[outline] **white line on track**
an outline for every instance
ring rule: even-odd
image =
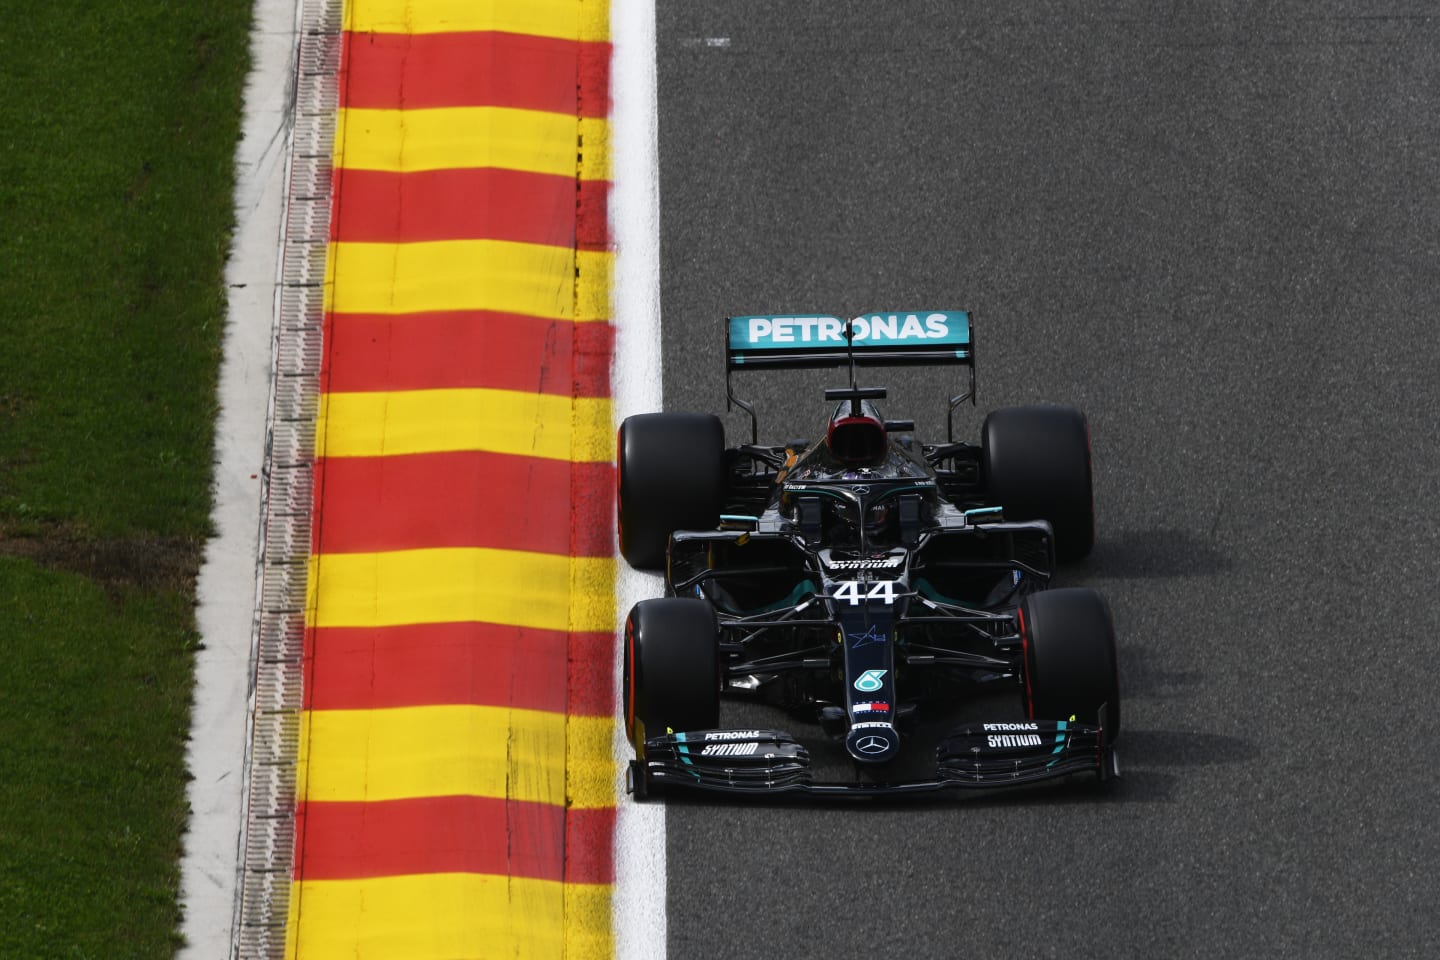
[[[612,62],[612,188],[610,216],[616,250],[613,303],[616,337],[613,372],[613,399],[616,418],[662,409],[661,381],[658,140],[657,130],[655,0],[614,0],[611,10]],[[613,915],[616,960],[663,960],[667,952],[665,814],[663,803],[637,804],[624,793],[623,771],[632,755],[622,724],[616,724],[615,755],[622,774],[617,794]],[[638,599],[660,595],[660,578],[632,571],[621,562],[617,583],[617,609],[622,617]],[[616,657],[615,687],[620,704],[620,658]]]

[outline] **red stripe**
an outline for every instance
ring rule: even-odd
[[[612,556],[614,548],[613,515],[610,506],[614,486],[613,465],[512,456],[478,451],[461,451],[425,454],[320,459],[315,463],[314,553],[335,554],[446,547],[485,547],[587,557]]]
[[[633,670],[627,668],[634,663],[634,649],[633,628],[628,614],[624,629],[625,658],[626,669],[622,671],[624,689],[622,693],[626,734],[633,744],[635,735],[635,695]]]
[[[342,106],[381,109],[413,109],[473,106],[500,106],[601,118],[608,115],[610,44],[491,32],[425,34],[346,33],[342,62],[345,66],[341,87]]]
[[[1021,605],[1017,610],[1017,620],[1020,631],[1022,643],[1022,668],[1024,672],[1024,694],[1027,719],[1034,719],[1033,693],[1031,683],[1031,676],[1030,659],[1028,650],[1029,644],[1029,633],[1026,626],[1024,611],[1025,607]]]
[[[565,712],[575,716],[613,716],[615,706],[611,670],[615,647],[610,633],[564,632],[493,624],[468,622],[405,625],[371,628],[309,628],[304,637],[308,668],[303,689],[303,709],[376,709],[413,706],[470,704]]]
[[[579,45],[578,66],[578,116],[590,118],[608,118],[610,113],[610,81],[613,50],[609,42],[587,42]]]
[[[573,632],[569,636],[568,712],[571,716],[614,717],[616,710],[616,700],[614,688],[614,667],[617,650],[614,633]]]
[[[609,633],[573,633],[484,623],[466,622],[403,625],[371,628],[347,627],[308,628],[304,636],[307,669],[303,689],[304,710],[373,709],[414,706],[467,704],[562,712],[577,716],[613,716],[615,704],[611,671],[615,638]]]
[[[346,202],[332,217],[331,240],[354,242],[405,242],[462,239],[495,239],[602,251],[610,248],[608,209],[610,182],[569,178],[539,173],[491,168],[471,168],[409,172],[340,168],[334,174],[336,193],[343,189]]]
[[[609,840],[614,828],[615,808],[586,810],[484,797],[452,796],[358,803],[302,802],[297,811],[297,847],[296,878],[308,880],[349,879],[429,873],[476,873],[592,884],[614,883],[613,853]]]
[[[610,224],[608,214],[608,204],[611,186],[610,181],[580,180],[578,188],[575,230],[575,243],[578,249],[600,251],[609,250],[611,246]]]
[[[578,188],[573,177],[491,168],[472,168],[401,172],[340,168],[334,172],[335,193],[343,191],[344,201],[332,217],[331,240],[392,243],[460,239],[491,239],[566,247],[575,245]]]
[[[327,314],[324,321],[325,354],[321,374],[322,389],[328,392],[380,391],[484,387],[580,397],[610,397],[610,363],[615,333],[610,323],[555,320],[485,311],[458,311],[393,315]]]

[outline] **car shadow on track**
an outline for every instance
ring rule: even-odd
[[[1235,565],[1232,559],[1212,541],[1178,529],[1104,531],[1087,559],[1071,568],[1061,568],[1060,577],[1068,580],[1067,573],[1080,574],[1086,579],[1147,579],[1210,576],[1229,572]]]

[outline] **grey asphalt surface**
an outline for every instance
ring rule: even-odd
[[[1440,957],[1436,690],[1440,680],[1440,104],[1440,4],[1432,2],[1048,2],[692,0],[658,4],[665,400],[668,409],[724,411],[720,318],[728,314],[968,307],[977,315],[980,407],[961,416],[961,435],[975,438],[985,409],[1035,401],[1074,402],[1091,416],[1101,539],[1093,556],[1061,579],[1104,591],[1121,630],[1125,779],[1110,792],[1047,790],[1015,797],[820,808],[673,802],[668,816],[669,954],[674,958],[965,957]],[[824,415],[820,377],[796,384],[753,377],[739,391],[760,403],[764,440],[815,433]],[[915,417],[931,438],[943,429],[941,383],[902,373],[889,415]],[[743,439],[748,422],[729,415],[731,440]]]

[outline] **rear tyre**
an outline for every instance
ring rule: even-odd
[[[1120,701],[1114,626],[1107,604],[1100,594],[1088,588],[1070,588],[1044,591],[1028,596],[1019,611],[1024,655],[1024,680],[1026,708],[1031,719],[1067,720],[1073,716],[1080,722],[1094,722],[1104,707],[1103,726],[1106,739],[1112,743],[1120,731]]]
[[[1069,406],[1033,406],[998,409],[987,416],[982,431],[983,470],[989,502],[1002,506],[1007,520],[1048,520],[1054,529],[1056,557],[1062,561],[1078,560],[1090,554],[1095,536],[1089,431],[1085,414]]]
[[[636,569],[663,570],[670,536],[675,530],[705,530],[717,527],[725,493],[724,432],[718,416],[677,413],[657,413],[628,417],[621,425],[618,436],[618,517],[620,552]]]
[[[632,608],[626,622],[623,675],[624,706],[627,737],[641,757],[645,738],[663,735],[667,729],[686,731],[713,729],[719,724],[720,673],[717,623],[712,606],[705,601],[682,598],[643,599]]]

